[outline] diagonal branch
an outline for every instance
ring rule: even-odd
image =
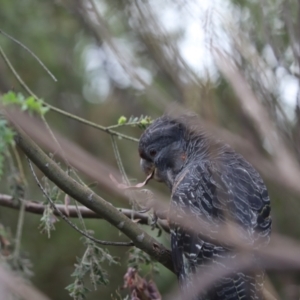
[[[67,216],[62,213],[58,210],[56,208],[55,204],[42,185],[38,179],[36,174],[33,168],[31,161],[27,158],[30,168],[31,171],[36,182],[38,186],[41,190],[43,194],[49,202],[52,209],[57,212],[60,217],[70,226],[78,232],[87,238],[96,243],[102,245],[127,246],[126,247],[130,246],[134,246],[132,242],[114,242],[99,240],[95,238],[88,234],[86,230],[84,230],[84,231],[79,228],[67,218]],[[24,208],[24,204],[23,202],[22,208]]]
[[[107,202],[87,187],[83,186],[69,176],[51,159],[15,124],[15,128],[17,132],[15,138],[15,142],[31,161],[53,182],[62,190],[79,202],[100,215],[111,224],[122,232],[131,239],[135,246],[144,251],[166,267],[167,268],[173,271],[173,267],[170,252],[161,244],[149,235],[136,224],[130,220],[109,203]]]

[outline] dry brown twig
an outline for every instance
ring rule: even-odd
[[[126,216],[136,222],[140,224],[148,225],[149,221],[149,215],[146,213],[142,213],[135,211],[131,209],[121,208],[116,208]],[[25,211],[28,212],[40,215],[42,215],[45,209],[45,205],[40,202],[35,202],[27,200],[23,200],[19,200],[25,202]],[[0,194],[0,206],[6,207],[14,209],[19,209],[19,204],[13,200],[13,199],[10,195]],[[78,210],[80,211],[81,215],[85,219],[102,219],[102,217],[93,211],[84,206],[78,206]],[[76,205],[69,205],[68,208],[69,212],[68,217],[73,218],[78,218],[78,213]],[[168,223],[164,220],[158,220],[158,224],[167,232],[169,231]],[[60,211],[61,213],[66,214],[65,205],[61,204],[56,204],[56,209]],[[55,209],[53,212],[54,215],[59,216],[59,215]]]

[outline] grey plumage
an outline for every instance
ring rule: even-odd
[[[190,231],[177,220],[191,216],[201,219],[206,224],[208,229],[216,232],[230,220],[243,230],[242,241],[253,247],[259,247],[268,244],[271,230],[270,202],[266,186],[257,171],[240,155],[226,145],[209,137],[195,126],[194,118],[183,116],[176,118],[169,116],[163,116],[152,123],[141,136],[139,146],[139,153],[141,157],[141,165],[146,174],[155,169],[154,178],[167,184],[172,193],[170,207],[171,248],[174,266],[183,290],[193,288],[190,284],[194,273],[199,269],[205,269],[208,263],[216,263],[223,258],[231,259],[234,266],[236,254],[229,243],[216,241],[206,238],[199,227],[199,234],[194,230]],[[262,281],[262,271],[255,274],[238,272],[215,283],[209,291],[198,293],[194,298],[198,300],[239,299],[261,299]]]

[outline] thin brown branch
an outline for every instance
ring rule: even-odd
[[[130,209],[122,208],[117,208],[117,210],[124,214],[127,217],[134,220],[140,224],[148,225],[149,220],[149,216],[145,213],[141,213]],[[45,209],[45,205],[43,203],[26,200],[22,200],[25,204],[25,211],[33,214],[42,215]],[[20,205],[17,201],[11,201],[13,200],[12,196],[4,194],[0,194],[0,206],[15,209],[19,209]],[[78,209],[84,219],[103,219],[101,215],[98,214],[84,206],[78,206]],[[67,217],[74,218],[78,218],[78,214],[77,209],[75,205],[69,205],[68,208],[69,213]],[[158,224],[167,232],[169,231],[169,226],[165,220],[158,220]],[[66,215],[65,205],[61,204],[56,204],[55,206],[61,213]],[[54,215],[59,216],[58,211],[53,211]]]
[[[33,56],[45,71],[56,83],[57,81],[57,79],[56,78],[35,53],[22,43],[10,35],[5,32],[1,29],[0,30],[0,34],[4,35],[5,36],[9,39],[11,40],[24,49],[28,52],[29,52],[31,56]]]

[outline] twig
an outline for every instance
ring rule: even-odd
[[[37,184],[43,193],[50,203],[52,208],[58,213],[61,218],[65,221],[74,229],[80,233],[84,236],[98,244],[104,245],[121,246],[132,246],[135,245],[131,242],[115,242],[105,241],[99,240],[89,235],[85,232],[80,229],[67,218],[61,211],[57,209],[55,204],[49,196],[39,181],[34,171],[33,167],[29,158],[27,157],[28,162],[32,173]]]
[[[19,204],[18,206],[19,212],[17,226],[15,238],[15,245],[13,255],[13,259],[16,264],[16,266],[20,255],[21,242],[23,229],[25,212],[25,207],[24,203],[20,202],[20,199],[16,199],[16,201],[11,201]],[[12,150],[16,160],[19,171],[20,181],[19,183],[14,183],[15,185],[19,184],[26,187],[27,183],[21,161],[17,151],[15,145],[12,145]],[[10,163],[9,163],[11,167],[11,171],[14,173],[15,171],[14,162],[9,152],[8,154],[8,159]],[[17,176],[19,175],[14,175]]]
[[[145,213],[141,213],[130,209],[122,208],[116,208],[123,214],[128,218],[132,218],[140,224],[148,225],[148,215]],[[25,211],[35,214],[42,215],[45,209],[45,205],[43,203],[26,200],[22,200],[20,201],[25,203]],[[6,195],[4,194],[0,194],[0,206],[14,209],[18,209],[21,205],[19,203],[12,201],[12,196]],[[98,214],[84,206],[78,206],[78,210],[84,219],[103,219],[101,215]],[[69,212],[69,218],[77,218],[78,216],[77,209],[75,205],[68,206]],[[65,205],[61,204],[55,204],[57,210],[53,211],[54,215],[59,216],[57,209],[63,214],[65,214]],[[169,227],[167,221],[159,219],[158,222],[161,227],[167,232],[169,232]]]
[[[42,67],[56,83],[57,81],[56,77],[51,73],[51,72],[39,58],[36,54],[32,52],[29,48],[19,41],[3,31],[3,30],[0,29],[0,33],[8,38],[23,48],[31,54],[38,62]]]
[[[117,144],[114,137],[112,135],[111,137],[112,145],[114,154],[116,159],[119,170],[123,178],[124,183],[127,185],[129,185],[129,181],[124,168],[120,154],[118,148]]]
[[[114,153],[118,166],[118,167],[123,179],[123,181],[126,185],[130,185],[130,183],[123,164],[118,147],[117,143],[114,136],[111,136],[112,145]],[[134,196],[134,192],[133,192],[129,190],[127,192],[129,197],[129,201],[132,206],[133,210],[137,209],[137,203]],[[133,220],[133,216],[132,214],[132,218]]]
[[[100,130],[114,136],[117,136],[124,139],[135,142],[138,142],[139,140],[135,138],[118,132],[107,128],[107,127],[100,125],[82,118],[74,115],[63,110],[57,108],[45,102],[44,102],[51,110],[56,112],[60,114],[75,120],[79,122],[89,126]]]
[[[0,47],[0,53],[4,60],[7,65],[14,75],[21,85],[28,93],[28,94],[32,95],[35,99],[39,99],[38,98],[30,89],[25,83],[14,68],[7,57],[1,46]]]
[[[23,228],[24,223],[25,207],[25,203],[23,202],[21,202],[19,210],[19,214],[18,219],[17,228],[15,240],[15,246],[13,254],[13,258],[17,266],[17,262],[19,258],[21,245],[21,241]]]
[[[11,148],[16,160],[18,169],[21,177],[21,181],[23,182],[26,187],[27,183],[23,167],[20,157],[16,148],[15,145],[12,145]]]
[[[114,129],[127,126],[136,126],[142,124],[139,122],[131,122],[129,123],[117,124],[105,127],[109,130],[112,129]]]

